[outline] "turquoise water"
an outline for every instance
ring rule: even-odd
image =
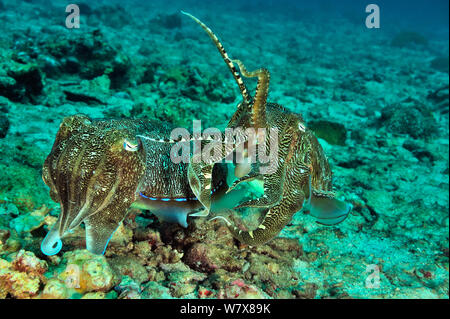
[[[305,1],[116,1],[78,2],[79,24],[65,1],[20,1],[0,0],[0,281],[0,298],[437,298],[448,298],[449,276],[449,141],[449,38],[448,1],[378,1],[379,20],[363,1],[319,1],[309,4]],[[151,134],[147,129],[145,137],[160,138],[174,127],[193,129],[193,120],[201,120],[202,129],[213,127],[224,130],[244,96],[208,34],[180,10],[193,14],[216,34],[231,59],[239,59],[251,71],[264,67],[271,73],[267,101],[282,105],[288,112],[303,115],[299,130],[310,129],[318,139],[332,171],[334,197],[353,207],[344,222],[329,227],[316,222],[321,212],[298,211],[271,242],[248,246],[233,237],[223,220],[202,217],[200,203],[196,208],[181,206],[197,196],[186,189],[176,200],[168,188],[188,185],[186,174],[157,168],[146,183],[162,190],[159,194],[140,193],[153,202],[122,208],[117,201],[110,204],[122,212],[124,219],[109,231],[107,223],[85,222],[41,245],[45,236],[58,222],[63,201],[42,178],[43,168],[64,118],[80,114],[100,121],[105,119],[157,121]],[[78,150],[92,150],[96,144],[86,135],[64,149],[70,150],[53,163],[60,169],[57,184],[83,191],[82,175],[76,174]],[[239,186],[213,207],[231,207],[265,193],[260,180]],[[268,210],[248,207],[225,217],[256,230]],[[120,140],[103,159],[114,159],[115,150],[141,155],[142,148],[149,154],[144,138]],[[228,164],[228,172],[216,172],[212,191],[220,195],[234,180],[234,165]],[[101,192],[101,186],[91,185],[103,204],[126,189]],[[257,80],[240,73],[251,97],[256,95]],[[97,139],[103,144],[117,127],[110,127]],[[101,166],[86,166],[85,176],[101,171]],[[149,153],[166,156],[169,151],[152,148]],[[123,161],[118,168],[135,168],[137,164]],[[79,163],[89,163],[89,156],[79,156]],[[134,172],[126,171],[124,180],[130,181]],[[74,205],[74,219],[82,209]],[[70,200],[75,204],[80,199],[76,193]],[[293,195],[296,189],[282,188],[286,192]],[[61,237],[61,248],[52,246]],[[195,210],[198,216],[185,218]],[[157,196],[164,205],[156,206]]]

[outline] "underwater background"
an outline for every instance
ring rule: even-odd
[[[449,40],[448,1],[296,1],[100,1],[92,2],[0,0],[0,298],[449,298]],[[264,66],[272,73],[268,99],[302,115],[307,125],[317,136],[330,162],[337,196],[352,204],[353,210],[345,221],[331,228],[317,224],[311,216],[299,212],[275,239],[264,245],[251,247],[239,244],[219,220],[209,222],[204,218],[190,218],[188,228],[160,221],[148,210],[132,209],[112,238],[104,255],[94,255],[85,249],[85,231],[81,226],[65,238],[61,253],[46,257],[40,250],[40,243],[57,218],[61,208],[50,197],[48,188],[42,180],[42,166],[51,149],[63,117],[83,113],[92,118],[135,118],[156,119],[191,129],[193,119],[201,119],[203,127],[225,127],[241,99],[238,88],[210,39],[192,20],[181,14],[180,9],[191,13],[208,25],[219,38],[231,57],[242,60],[250,71]],[[80,28],[65,28],[66,6],[74,2],[80,7]],[[365,7],[374,2],[380,7],[380,28],[367,28]],[[241,219],[250,228],[256,226],[262,216],[256,209],[242,210]],[[257,191],[250,186],[241,188],[241,193],[249,197]],[[257,85],[255,79],[243,79],[252,93]]]

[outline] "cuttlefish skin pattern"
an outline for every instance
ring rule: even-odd
[[[156,121],[131,119],[119,120],[92,120],[83,114],[64,118],[57,134],[51,151],[43,165],[43,180],[50,189],[50,197],[61,206],[61,212],[57,221],[42,243],[41,248],[45,254],[52,255],[58,252],[62,245],[61,238],[84,221],[86,231],[86,247],[89,251],[99,254],[103,253],[112,235],[127,214],[127,209],[133,204],[139,203],[141,208],[158,203],[169,207],[173,206],[179,209],[192,210],[200,206],[191,190],[187,178],[187,163],[174,164],[170,158],[170,150],[174,142],[168,138],[172,127],[166,123]],[[214,190],[225,187],[226,173],[222,167],[215,171]]]
[[[249,207],[257,207],[265,209],[266,213],[264,219],[255,230],[245,231],[239,228],[222,216],[215,217],[225,220],[233,236],[243,243],[250,245],[260,245],[276,237],[291,220],[294,214],[300,210],[309,211],[321,224],[332,225],[344,221],[353,206],[336,199],[332,191],[332,173],[327,159],[321,146],[312,131],[307,128],[301,116],[292,112],[277,104],[267,102],[270,77],[269,71],[265,67],[249,73],[241,61],[230,59],[218,38],[208,27],[197,18],[186,12],[182,12],[199,24],[212,40],[231,72],[240,90],[243,100],[238,106],[227,127],[231,128],[278,129],[278,149],[276,171],[270,174],[263,174],[253,167],[246,175],[242,176],[231,185],[230,190],[242,182],[258,179],[262,180],[264,184],[264,196],[248,201],[234,208]],[[193,191],[207,210],[211,210],[211,202],[209,189],[214,176],[213,171],[214,165],[238,148],[230,149],[223,143],[222,148],[223,156],[214,159],[213,163],[202,161],[191,161],[188,170],[188,178]],[[258,80],[255,95],[251,96],[240,75],[248,78],[254,77]],[[241,135],[234,138],[235,145],[248,142],[248,137]],[[266,145],[270,145],[269,141],[270,137],[268,133],[265,140]],[[235,63],[239,67],[240,73],[236,70]]]

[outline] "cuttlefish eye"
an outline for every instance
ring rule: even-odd
[[[124,149],[127,151],[129,151],[134,152],[139,150],[140,144],[138,140],[130,141],[129,139],[125,138],[123,145]]]

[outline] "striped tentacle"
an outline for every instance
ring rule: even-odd
[[[246,69],[245,65],[239,60],[231,60],[238,65],[243,76],[250,78],[251,77],[257,77],[258,79],[256,91],[252,106],[252,123],[254,127],[258,128],[262,128],[267,126],[266,121],[266,105],[267,101],[270,78],[270,74],[267,69],[263,68],[250,72]]]
[[[245,105],[250,106],[251,104],[251,97],[249,96],[248,91],[241,77],[237,71],[231,59],[230,59],[223,46],[215,34],[211,31],[212,30],[197,18],[187,12],[181,11],[184,14],[188,16],[198,23],[209,36],[216,46],[223,59],[229,68],[232,74],[239,87]]]

